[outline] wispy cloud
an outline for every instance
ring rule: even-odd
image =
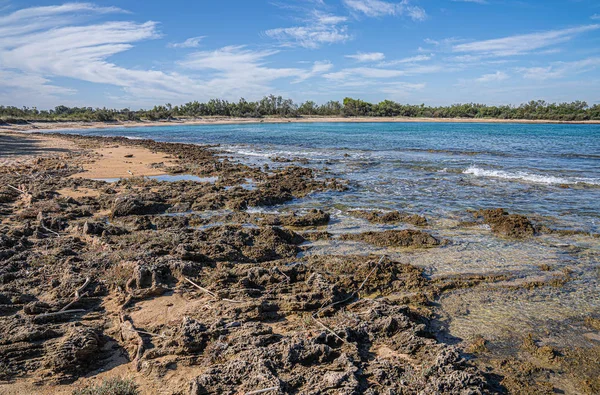
[[[410,5],[409,0],[404,0],[399,3],[393,3],[380,0],[343,0],[343,3],[351,10],[369,17],[396,16],[403,15],[407,15],[412,19],[416,21],[421,21],[426,19],[427,15],[424,9],[418,6]]]
[[[585,25],[572,28],[535,33],[511,36],[497,39],[478,41],[456,45],[451,49],[455,52],[472,53],[494,56],[508,56],[525,54],[532,51],[570,41],[576,36],[583,33],[596,30],[600,28],[598,23],[593,25]]]
[[[475,80],[478,82],[483,83],[497,82],[505,80],[509,78],[509,75],[504,72],[500,71],[496,71],[495,73],[485,74]]]
[[[346,79],[358,78],[381,79],[386,79],[404,76],[410,76],[420,74],[436,73],[444,69],[439,65],[416,65],[402,69],[389,69],[377,67],[364,67],[346,68],[336,72],[329,73],[322,75],[327,79],[340,81]]]
[[[591,19],[596,20],[600,20],[600,14],[595,14],[591,16]]]
[[[375,52],[367,53],[358,52],[357,54],[349,55],[344,56],[347,58],[353,59],[359,62],[376,62],[385,59],[385,57],[384,53],[379,52]]]
[[[278,53],[278,50],[252,50],[242,46],[229,46],[211,51],[200,51],[192,53],[184,60],[178,63],[183,67],[193,70],[201,70],[215,73],[210,78],[209,85],[220,88],[223,96],[230,96],[238,92],[252,92],[255,96],[259,91],[262,95],[268,93],[268,84],[273,81],[284,78],[289,78],[296,82],[300,82],[317,75],[325,73],[334,66],[328,62],[314,62],[310,69],[294,68],[275,68],[266,66],[267,58]]]
[[[322,13],[318,11],[314,11],[309,19],[304,25],[284,28],[277,28],[268,30],[264,33],[269,37],[275,39],[288,46],[298,45],[307,48],[317,48],[325,44],[329,44],[348,41],[351,37],[347,30],[347,26],[342,24],[347,21],[346,17]]]
[[[206,37],[204,36],[196,36],[198,37],[193,37],[189,38],[182,42],[176,43],[170,43],[169,42],[168,47],[173,48],[196,48],[200,46],[200,41],[204,39]]]
[[[0,16],[0,37],[5,39],[12,36],[16,36],[45,29],[51,27],[64,26],[79,21],[88,16],[92,15],[116,13],[128,13],[124,10],[116,7],[103,7],[88,3],[65,3],[67,4],[52,6],[34,7],[18,10],[5,16]]]
[[[488,1],[486,0],[451,0],[454,2],[462,2],[471,3],[484,4],[488,4]]]
[[[521,73],[525,79],[540,80],[557,79],[564,78],[594,70],[600,67],[600,57],[594,57],[577,61],[569,62],[555,62],[546,67],[517,68],[517,71]]]
[[[391,97],[396,97],[400,96],[404,93],[414,91],[418,91],[422,90],[426,87],[426,83],[415,83],[401,82],[392,83],[383,85],[380,91],[386,94],[391,95]]]
[[[331,64],[327,62],[315,62],[308,68],[279,68],[266,66],[267,58],[276,54],[275,50],[252,51],[242,46],[231,46],[212,51],[199,51],[188,55],[180,64],[184,72],[135,69],[124,67],[109,59],[114,55],[130,50],[136,43],[161,37],[157,23],[152,21],[140,23],[125,21],[112,21],[89,24],[82,15],[89,14],[87,19],[96,15],[122,11],[117,8],[95,6],[91,4],[68,4],[63,6],[41,7],[20,10],[0,18],[0,32],[9,31],[10,35],[0,34],[0,97],[15,97],[23,92],[29,92],[30,97],[60,97],[74,93],[73,90],[62,88],[52,83],[52,79],[63,77],[99,84],[119,87],[130,102],[152,102],[199,99],[207,99],[211,97],[237,98],[242,95],[256,97],[273,91],[269,83],[277,79],[288,78],[291,82],[304,80],[331,70]],[[195,45],[195,40],[188,40],[186,46]]]
[[[429,54],[431,55],[419,55],[405,58],[401,59],[393,60],[382,62],[381,61],[378,65],[381,67],[387,67],[399,65],[404,64],[408,64],[422,62],[432,59],[433,55],[434,54]]]

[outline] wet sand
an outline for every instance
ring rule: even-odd
[[[345,182],[296,165],[266,170],[227,161],[204,147],[115,138],[0,134],[8,143],[2,157],[11,158],[0,167],[0,258],[0,352],[0,392],[67,393],[110,377],[133,377],[145,394],[165,390],[184,393],[238,393],[277,387],[272,393],[300,392],[369,393],[403,392],[408,393],[550,393],[556,389],[570,393],[595,393],[598,389],[599,347],[552,348],[553,327],[544,328],[530,337],[526,331],[535,330],[535,298],[576,281],[583,266],[594,264],[595,256],[583,247],[568,248],[577,237],[589,244],[596,242],[592,235],[544,235],[531,219],[497,210],[476,212],[471,223],[448,225],[410,213],[352,213],[362,225],[352,233],[332,233],[330,212],[320,210],[270,213],[246,209],[290,202],[319,191],[345,191]],[[539,251],[538,242],[566,245],[567,253],[577,258],[577,266],[563,266],[562,261]],[[159,173],[214,177],[212,182],[167,182],[139,177]],[[588,336],[598,336],[600,319],[584,310],[570,325],[579,325]],[[495,274],[481,264],[482,245],[499,264]],[[526,307],[532,323],[510,322],[520,305]],[[472,254],[471,267],[455,267],[464,254]],[[447,321],[464,337],[460,339],[448,336]],[[423,266],[439,268],[437,276],[424,275]],[[525,278],[511,267],[531,267]],[[93,179],[127,177],[113,184]],[[498,331],[480,332],[491,323]],[[457,242],[461,237],[470,239],[466,245]],[[489,244],[489,233],[498,240]],[[515,253],[507,248],[522,245]],[[243,187],[252,179],[253,188]]]

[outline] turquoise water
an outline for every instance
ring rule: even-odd
[[[147,138],[163,141],[205,144],[220,144],[220,148],[238,160],[257,165],[284,166],[271,161],[272,156],[309,159],[309,165],[350,181],[351,189],[346,193],[319,194],[303,201],[304,206],[327,207],[338,205],[349,208],[382,208],[406,210],[440,218],[461,216],[466,210],[488,207],[504,207],[513,212],[538,215],[561,227],[598,232],[600,225],[600,125],[482,124],[437,123],[290,123],[282,124],[204,125],[186,125],[80,130],[70,132],[87,135],[124,136],[132,138]]]

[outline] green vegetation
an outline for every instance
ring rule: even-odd
[[[466,118],[478,118],[575,121],[600,120],[600,104],[589,106],[586,102],[580,101],[559,104],[542,101],[534,101],[516,106],[493,106],[471,103],[437,107],[403,104],[388,100],[375,104],[352,98],[345,98],[342,103],[333,100],[321,105],[309,100],[297,106],[292,100],[272,95],[255,102],[249,102],[242,98],[237,102],[215,99],[202,103],[196,101],[177,106],[169,104],[157,106],[149,110],[140,110],[58,106],[50,110],[41,110],[25,107],[0,106],[0,121],[8,123],[21,123],[31,121],[98,121],[102,122],[144,120],[164,120],[176,118],[189,118],[213,116],[234,117],[250,117],[257,118],[269,116],[284,117],[313,116],[336,116],[397,117]]]
[[[73,391],[73,395],[138,395],[139,391],[135,382],[129,379],[111,378],[102,382],[101,384],[93,386],[89,386],[82,389]]]

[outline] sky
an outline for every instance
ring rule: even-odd
[[[516,104],[538,99],[553,102],[583,100],[591,104],[600,103],[600,0],[273,0],[119,1],[75,2],[0,0],[0,105],[51,108],[58,105],[139,109],[167,103],[180,104],[193,100],[204,101],[214,98],[256,100],[271,93],[299,101],[312,100],[318,103],[352,97],[374,102],[387,99],[410,104],[447,105],[455,103]]]

